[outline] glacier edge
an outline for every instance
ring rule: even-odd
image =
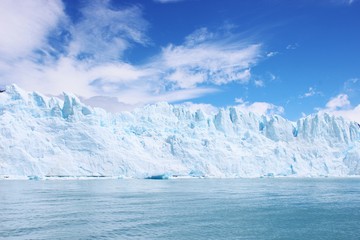
[[[130,112],[111,114],[102,109],[86,106],[73,94],[64,94],[63,100],[52,97],[47,97],[35,92],[27,93],[15,85],[6,86],[6,92],[0,94],[0,176],[117,176],[143,178],[164,174],[180,176],[235,177],[287,176],[304,177],[331,176],[352,176],[360,175],[360,127],[358,123],[324,113],[313,114],[293,122],[276,115],[262,116],[249,112],[243,112],[235,106],[219,109],[218,113],[211,113],[198,109],[192,109],[185,105],[173,105],[166,103],[159,103],[143,107]]]

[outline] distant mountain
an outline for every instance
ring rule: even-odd
[[[6,86],[6,91],[0,94],[0,177],[13,176],[99,176],[136,177],[140,178],[165,174],[172,176],[243,177],[280,176],[339,176],[360,175],[360,126],[356,123],[323,113],[311,115],[293,122],[276,115],[272,116],[262,116],[249,112],[243,112],[235,106],[220,110],[215,114],[191,108],[185,105],[171,105],[167,103],[160,103],[143,107],[130,112],[111,114],[102,109],[89,107],[80,102],[78,98],[71,94],[64,94],[64,100],[46,97],[36,92],[28,93],[15,86]]]

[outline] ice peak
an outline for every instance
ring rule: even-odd
[[[27,93],[22,89],[15,84],[11,84],[11,85],[6,86],[5,91],[10,96],[12,100],[25,100],[27,97]]]
[[[78,97],[73,94],[65,93],[64,94],[64,101],[62,109],[62,117],[66,119],[75,114],[80,113],[83,115],[89,115],[93,113],[93,111],[91,107],[87,106],[80,101]]]

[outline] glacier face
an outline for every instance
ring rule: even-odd
[[[250,112],[243,112],[235,106],[220,110],[216,113],[211,113],[183,105],[172,105],[165,103],[150,105],[128,112],[113,114],[82,104],[76,96],[65,93],[63,99],[45,97],[38,93],[28,93],[11,84],[0,96],[0,176],[102,176],[145,177],[162,174],[185,176],[229,177],[294,176],[337,176],[360,175],[360,128],[359,124],[323,113],[311,115],[294,122],[285,119],[280,116],[260,116]]]

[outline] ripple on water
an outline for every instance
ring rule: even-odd
[[[158,181],[142,180],[60,181],[0,181],[0,238],[19,239],[192,239],[357,239],[360,233],[358,226],[360,220],[360,179],[285,179],[193,179]]]

